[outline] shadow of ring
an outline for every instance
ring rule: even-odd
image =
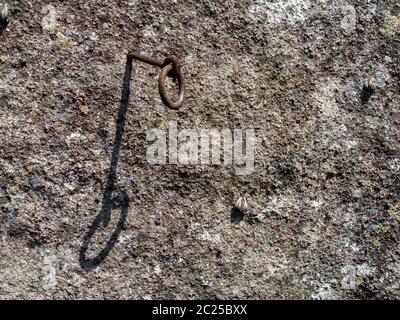
[[[108,255],[114,246],[117,241],[126,220],[129,204],[128,196],[125,192],[121,192],[117,197],[113,198],[110,202],[113,203],[118,199],[121,204],[120,207],[121,207],[120,216],[116,226],[111,236],[102,250],[93,258],[87,258],[87,251],[91,243],[91,240],[99,227],[102,221],[104,221],[104,217],[110,216],[113,208],[110,206],[103,208],[94,221],[89,229],[88,233],[84,237],[83,243],[80,250],[79,257],[80,265],[84,270],[89,271],[93,269],[99,265]],[[105,210],[110,212],[104,212]]]

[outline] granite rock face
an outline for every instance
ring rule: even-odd
[[[400,4],[397,0],[375,1],[328,0],[158,1],[45,1],[9,0],[9,24],[0,37],[0,298],[76,298],[149,299],[161,298],[350,299],[400,298],[400,147],[400,101],[399,82]],[[146,157],[147,135],[152,127],[165,131],[175,121],[179,129],[254,129],[256,138],[254,171],[240,176],[231,165],[152,165]],[[162,58],[173,53],[181,59],[188,87],[185,107],[178,112],[165,108],[157,90],[158,68],[135,61],[130,65],[125,56],[131,49]],[[234,207],[240,195],[247,198],[245,213]]]

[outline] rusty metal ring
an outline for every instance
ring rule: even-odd
[[[163,60],[156,58],[146,56],[142,55],[139,51],[134,51],[127,54],[128,59],[135,59],[161,68],[159,79],[159,92],[162,100],[165,105],[172,109],[179,109],[182,105],[184,100],[185,94],[185,83],[182,71],[181,65],[177,57],[173,55],[169,56]],[[171,100],[167,93],[166,86],[166,76],[173,77],[177,77],[179,84],[179,91],[178,98],[175,102]]]
[[[185,83],[180,64],[175,56],[170,56],[165,59],[159,77],[159,92],[162,100],[165,105],[172,109],[179,109],[182,105],[184,101],[185,93]],[[179,92],[177,100],[175,102],[168,96],[166,88],[166,76],[177,76],[179,84]]]

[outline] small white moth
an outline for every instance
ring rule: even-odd
[[[9,12],[7,3],[3,4],[5,5],[0,6],[0,36],[6,30],[9,22],[8,19]]]
[[[5,22],[6,22],[9,14],[8,5],[6,2],[1,8],[0,13],[0,20],[4,21]]]
[[[237,200],[235,206],[239,211],[244,212],[248,209],[248,204],[247,200],[245,196],[240,196]]]

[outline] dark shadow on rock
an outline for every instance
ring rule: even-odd
[[[102,207],[99,213],[83,238],[83,243],[80,249],[79,259],[81,267],[88,271],[97,267],[106,258],[118,239],[127,217],[129,202],[127,194],[123,191],[119,192],[114,198],[113,193],[115,190],[115,185],[120,148],[121,146],[130,94],[130,80],[132,69],[132,59],[128,57],[126,64],[124,77],[123,81],[122,96],[116,123],[116,133],[112,152],[110,168],[106,186],[103,194]],[[120,208],[120,216],[115,229],[103,249],[93,258],[87,258],[87,251],[94,235],[101,225],[105,228],[110,223],[112,210]]]
[[[232,224],[239,224],[242,220],[243,222],[244,214],[244,213],[235,207],[231,209],[231,217],[230,219]]]
[[[7,29],[8,21],[6,20],[1,19],[1,16],[0,19],[0,37]]]
[[[362,89],[360,98],[361,100],[362,105],[364,105],[368,103],[374,92],[374,90],[369,86],[364,86]]]

